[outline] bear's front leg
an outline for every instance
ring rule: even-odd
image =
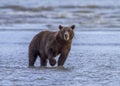
[[[56,64],[56,60],[54,59],[49,59],[49,63],[52,67],[53,66]]]
[[[48,52],[48,57],[49,63],[52,67],[53,66],[56,64],[56,61],[53,54],[53,51],[52,50]]]
[[[48,61],[49,59],[49,63],[52,67],[53,66],[56,64],[56,60],[54,59],[52,55],[49,54]]]
[[[66,49],[66,51],[62,51],[60,56],[58,60],[58,67],[63,67],[64,64],[66,60],[69,53],[70,49]]]

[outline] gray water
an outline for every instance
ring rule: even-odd
[[[0,0],[0,86],[120,86],[120,0],[63,0]],[[64,66],[66,69],[62,70],[57,69],[57,66],[53,67],[48,66],[47,68],[40,68],[39,58],[35,63],[36,68],[28,68],[28,46],[30,42],[34,35],[41,31],[46,30],[57,31],[60,24],[68,26],[74,24],[76,25],[75,32],[75,36],[73,42],[71,51],[66,62]]]

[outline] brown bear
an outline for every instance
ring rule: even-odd
[[[75,25],[73,25],[69,27],[65,27],[61,25],[59,25],[59,31],[55,32],[47,31],[43,31],[37,34],[32,40],[29,46],[29,67],[33,67],[36,60],[39,55],[40,59],[41,66],[46,66],[47,64],[47,60],[49,60],[50,65],[53,66],[57,63],[56,62],[55,57],[60,54],[60,57],[58,59],[58,66],[64,67],[63,66],[64,64],[71,48],[72,38],[73,40],[74,35],[74,31],[73,31],[75,27]]]

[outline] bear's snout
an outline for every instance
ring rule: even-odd
[[[69,34],[70,33],[66,32],[64,34],[64,40],[69,40]]]

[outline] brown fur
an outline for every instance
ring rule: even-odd
[[[70,27],[64,27],[60,25],[59,28],[60,30],[58,32],[44,31],[41,32],[36,35],[32,40],[29,46],[29,66],[34,66],[35,61],[36,61],[38,55],[40,58],[41,67],[42,66],[46,66],[47,64],[47,59],[48,59],[51,66],[54,66],[56,64],[56,60],[54,59],[59,53],[60,55],[60,56],[58,60],[58,66],[62,66],[64,65],[64,61],[65,62],[71,48],[72,39],[74,36],[74,32],[73,30],[75,26],[73,25]],[[69,40],[64,40],[64,33],[66,32],[70,33],[68,34],[69,36]]]

